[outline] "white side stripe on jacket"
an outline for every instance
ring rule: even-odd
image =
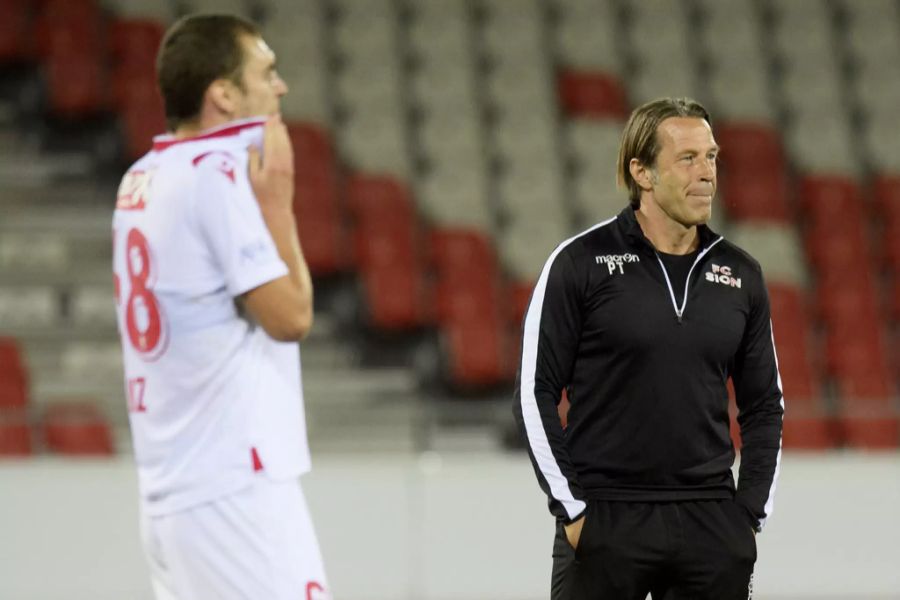
[[[554,457],[545,432],[535,396],[535,381],[538,345],[541,317],[549,273],[554,260],[563,249],[576,239],[596,229],[615,221],[614,217],[560,243],[545,263],[535,288],[532,299],[525,318],[522,351],[520,386],[520,397],[523,419],[530,448],[540,470],[547,482],[552,497],[561,503],[570,519],[575,517],[584,511],[586,504],[573,496],[566,478],[562,473]]]

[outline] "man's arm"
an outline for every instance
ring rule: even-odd
[[[528,449],[540,486],[548,495],[550,512],[566,524],[573,546],[578,542],[575,530],[580,529],[582,515],[586,506],[567,447],[557,408],[562,392],[570,380],[581,332],[581,292],[574,264],[568,253],[557,250],[546,263],[534,290],[524,321],[522,352],[514,404],[514,414]]]
[[[750,523],[755,531],[760,531],[773,510],[774,496],[781,456],[782,419],[784,407],[780,374],[778,372],[767,291],[760,273],[758,287],[753,298],[746,331],[736,360],[733,374],[742,442],[741,459],[737,492],[735,501],[747,510]]]
[[[288,275],[268,282],[245,293],[243,297],[244,305],[250,314],[272,338],[282,341],[296,341],[302,339],[311,328],[313,317],[313,297],[311,277],[300,246],[293,210],[294,174],[293,154],[287,130],[279,117],[271,117],[265,125],[263,156],[252,146],[249,151],[249,178],[264,220],[281,258],[288,268]]]

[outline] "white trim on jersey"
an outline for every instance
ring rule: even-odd
[[[776,459],[776,466],[768,496],[764,508],[765,516],[760,520],[759,527],[760,530],[764,527],[774,508],[774,500],[778,477],[780,473],[783,439],[783,433],[779,440],[779,448]],[[774,338],[774,329],[770,318],[770,330],[773,352],[773,356],[775,360],[775,365],[778,389],[781,395],[780,404],[783,412],[785,407],[784,400],[782,380],[778,363],[777,353]]]
[[[548,484],[552,497],[562,504],[570,519],[574,519],[586,509],[585,501],[576,499],[569,488],[569,482],[563,474],[553,454],[544,429],[534,390],[541,316],[547,282],[552,264],[561,251],[575,240],[597,229],[615,221],[616,216],[590,228],[560,243],[545,263],[537,283],[525,318],[522,351],[520,397],[523,419],[531,451],[540,470]]]

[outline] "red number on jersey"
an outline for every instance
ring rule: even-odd
[[[125,321],[128,338],[133,348],[143,355],[151,354],[160,349],[163,340],[164,326],[158,300],[148,286],[152,273],[151,253],[146,238],[138,229],[134,228],[127,233],[125,260],[127,267],[130,288],[130,292],[126,302],[126,316]]]

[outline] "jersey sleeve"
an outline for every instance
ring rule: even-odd
[[[198,174],[195,198],[195,214],[200,230],[223,274],[229,294],[238,296],[258,286],[288,274],[288,268],[281,259],[266,225],[245,173],[245,166],[234,158],[213,155],[197,163]]]
[[[583,490],[578,484],[576,471],[572,463],[557,409],[562,391],[570,381],[581,332],[583,294],[570,253],[558,250],[547,261],[537,282],[524,320],[522,350],[514,402],[514,415],[525,442],[541,488],[548,494],[550,512],[566,523],[577,520],[586,508]]]
[[[760,531],[773,510],[774,497],[781,457],[782,420],[784,409],[781,379],[778,369],[767,291],[760,272],[757,286],[751,296],[750,312],[746,330],[736,357],[733,375],[742,445],[738,485],[735,500],[747,510],[754,529]]]

